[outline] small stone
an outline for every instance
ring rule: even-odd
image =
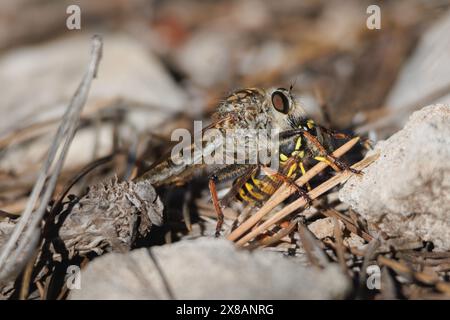
[[[343,242],[346,247],[355,248],[360,248],[364,246],[365,244],[365,243],[364,239],[357,235],[353,233],[351,233],[349,237],[344,238]]]
[[[326,218],[320,219],[315,221],[308,225],[308,229],[319,239],[323,239],[327,237],[333,237],[334,235],[334,221],[332,218],[328,217]],[[342,226],[342,222],[339,221],[340,228],[342,229],[343,225]]]

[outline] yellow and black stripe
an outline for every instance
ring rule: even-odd
[[[281,182],[269,175],[266,175],[262,170],[258,169],[244,184],[241,188],[237,194],[237,199],[246,203],[259,203],[268,199],[274,192],[280,183]]]

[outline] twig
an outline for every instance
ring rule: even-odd
[[[334,235],[336,246],[336,252],[338,259],[340,265],[343,273],[348,275],[348,269],[346,264],[345,255],[345,250],[343,242],[343,237],[342,232],[340,228],[339,220],[335,217],[333,218],[334,228]]]
[[[321,213],[328,217],[335,218],[339,219],[345,226],[349,231],[357,235],[362,237],[365,240],[369,242],[374,238],[369,234],[363,230],[362,230],[356,225],[351,220],[351,219],[346,216],[333,208],[328,208],[326,209],[321,211]]]
[[[381,244],[377,236],[376,236],[368,244],[364,254],[363,262],[359,276],[359,286],[357,294],[357,296],[363,296],[363,292],[364,293],[366,288],[364,284],[366,283],[367,274],[367,270],[370,262],[374,256],[377,250]]]
[[[398,274],[411,279],[419,282],[426,285],[434,285],[439,290],[446,293],[450,293],[450,284],[440,281],[439,277],[435,273],[431,274],[422,272],[417,272],[413,270],[410,266],[403,262],[390,259],[383,256],[378,256],[378,262],[379,264],[387,266]]]
[[[317,240],[312,232],[300,221],[297,223],[299,238],[302,245],[309,260],[312,265],[320,269],[326,266],[329,261],[327,256],[323,250],[322,243]]]
[[[264,247],[269,246],[281,240],[288,235],[295,229],[297,225],[297,221],[295,220],[294,220],[286,227],[277,232],[276,234],[270,237],[263,239],[257,243],[247,246],[246,249],[250,249],[250,250],[254,249],[258,247]]]
[[[450,284],[447,282],[440,281],[435,285],[436,289],[443,293],[444,293],[449,296],[450,296]]]
[[[26,266],[24,273],[23,272],[22,282],[19,295],[19,299],[22,300],[26,300],[27,297],[29,292],[29,288],[33,271],[35,260],[38,254],[39,253],[36,249],[33,255],[32,259],[29,260]]]
[[[307,203],[304,198],[300,198],[278,211],[277,213],[236,242],[237,246],[242,246],[249,241],[258,235],[263,232],[282,219],[301,207],[305,206]],[[337,185],[347,180],[353,173],[346,171],[342,171],[337,174],[308,193],[309,197],[313,200],[328,191]],[[376,154],[366,158],[351,167],[357,170],[361,170],[373,162],[378,158],[379,154]],[[251,219],[250,217],[246,222]]]
[[[62,203],[64,199],[69,192],[72,187],[81,179],[90,172],[99,166],[100,166],[107,163],[113,159],[113,158],[118,154],[114,153],[95,160],[84,167],[70,180],[56,199],[57,199],[54,204],[52,208],[53,209],[55,208]]]
[[[63,165],[65,157],[73,139],[78,123],[82,109],[85,104],[92,80],[96,77],[98,66],[102,53],[102,39],[98,36],[93,36],[92,43],[91,59],[88,68],[67,109],[50,148],[47,158],[40,172],[29,199],[19,221],[9,239],[2,249],[0,256],[0,279],[7,277],[18,263],[18,256],[23,254],[22,263],[26,262],[29,258],[30,252],[36,244],[39,234],[39,225],[46,210],[46,208],[55,188],[56,182]],[[37,209],[33,211],[39,201]]]
[[[41,300],[44,300],[45,290],[41,282],[40,281],[36,281],[36,286],[38,290],[40,297]]]
[[[384,300],[392,300],[397,298],[398,294],[396,288],[396,282],[390,270],[385,266],[384,265],[381,271],[381,293]]]
[[[271,197],[263,206],[261,209],[244,222],[227,237],[228,240],[235,241],[251,228],[266,215],[278,205],[296,191],[289,185],[283,184]],[[321,161],[312,168],[304,175],[295,181],[296,185],[301,186],[310,180],[316,175],[326,168],[328,164]],[[340,157],[348,151],[358,142],[359,138],[356,137],[337,149],[333,154],[334,157]]]

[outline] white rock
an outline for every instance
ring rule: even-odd
[[[171,297],[178,299],[320,299],[343,298],[350,286],[348,279],[341,273],[337,265],[331,265],[323,270],[307,269],[294,262],[274,253],[260,251],[251,253],[244,250],[237,250],[229,241],[207,238],[202,238],[191,241],[186,240],[171,245],[135,250],[127,254],[108,254],[97,259],[88,265],[81,273],[81,289],[72,291],[70,299],[167,299]]]
[[[342,201],[350,205],[370,222],[378,224],[381,229],[391,236],[395,237],[399,236],[413,239],[417,238],[428,241],[432,241],[437,248],[445,250],[450,249],[450,111],[450,105],[439,104],[426,107],[414,113],[404,128],[385,141],[378,143],[375,149],[381,153],[379,159],[365,170],[363,177],[352,177],[340,191],[339,196]]]

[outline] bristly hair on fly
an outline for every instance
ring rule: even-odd
[[[306,118],[305,116],[301,115],[290,115],[287,120],[290,126],[294,129],[295,129],[299,128]]]
[[[292,83],[291,83],[289,88],[289,92],[292,96],[292,91],[295,86],[295,85],[297,81],[298,77],[296,77]]]
[[[292,98],[292,100],[296,103],[297,107],[297,109],[300,109],[300,112],[294,113],[296,114],[289,115],[288,120],[287,120],[290,126],[295,129],[300,127],[302,123],[306,118],[306,112],[301,105],[298,98],[292,92],[294,88],[297,81],[296,77],[293,82],[290,84],[289,89],[289,93]]]

